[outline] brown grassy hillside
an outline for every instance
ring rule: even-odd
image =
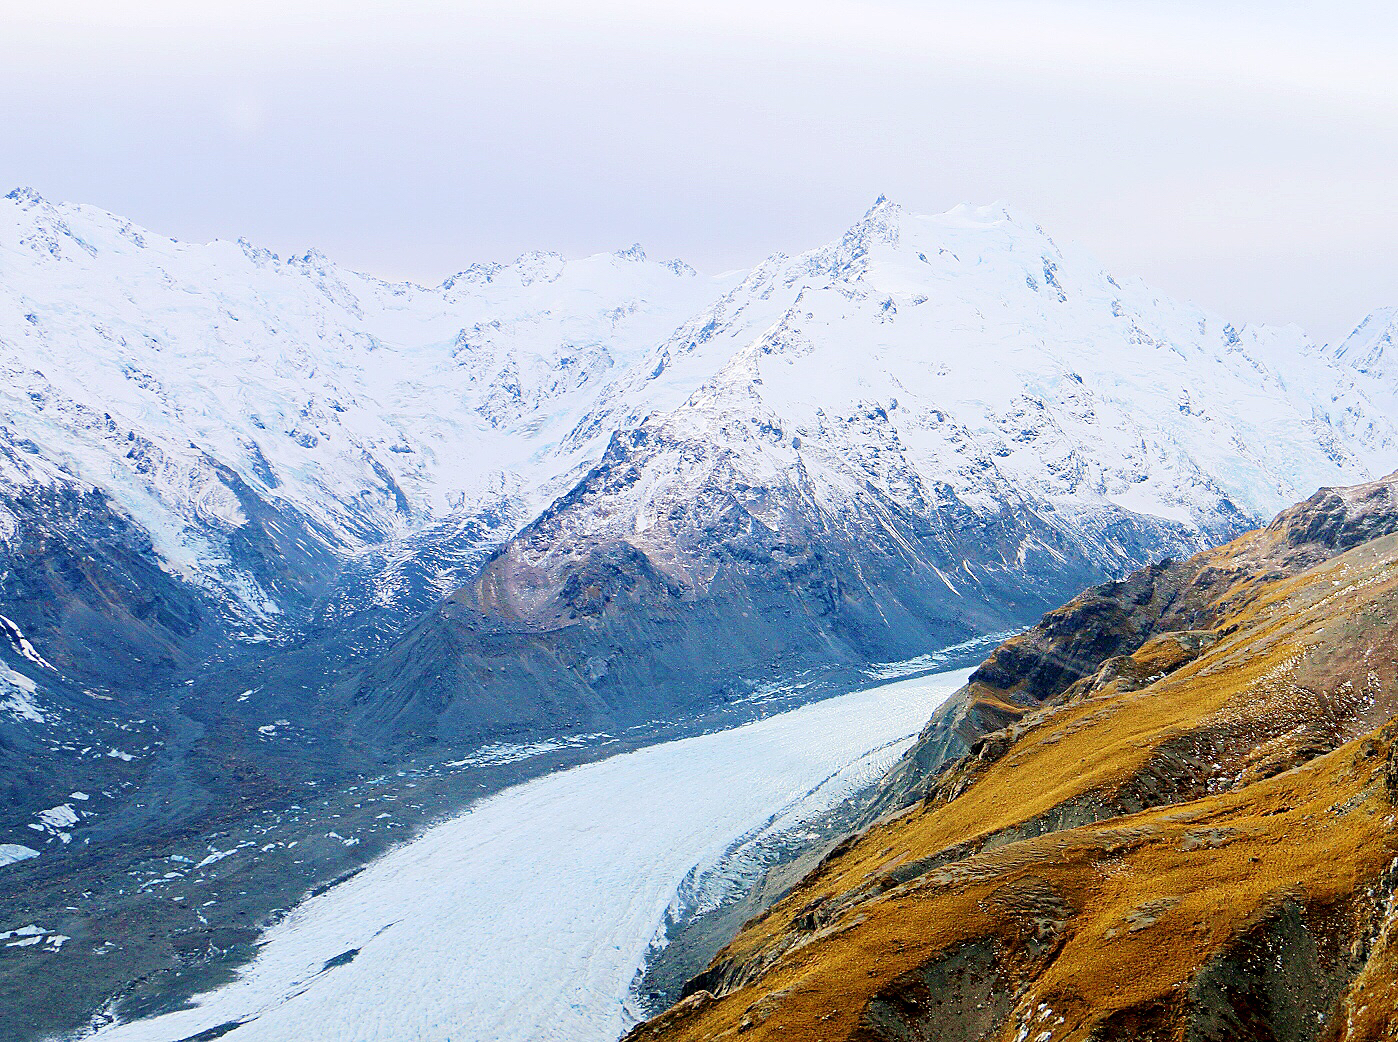
[[[1229,545],[1088,593],[997,650],[958,698],[964,757],[938,765],[925,749],[945,740],[946,724],[932,728],[889,786],[921,798],[844,843],[784,899],[744,928],[677,1007],[635,1031],[644,1039],[951,1040],[1181,1039],[1398,1040],[1398,746],[1398,580],[1398,476],[1367,486],[1325,492]]]

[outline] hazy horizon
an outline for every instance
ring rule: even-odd
[[[1138,275],[1169,294],[1245,322],[1298,323],[1320,341],[1341,337],[1373,308],[1398,303],[1398,211],[1388,174],[1398,150],[1398,72],[1386,58],[1398,38],[1398,16],[1374,3],[1350,3],[1317,14],[1300,4],[1002,3],[967,5],[864,2],[670,4],[662,11],[628,0],[455,5],[419,1],[384,10],[369,2],[208,3],[195,10],[160,0],[125,5],[120,12],[82,0],[0,16],[7,107],[0,165],[3,189],[26,184],[51,199],[94,204],[181,240],[245,237],[285,254],[317,247],[344,265],[385,277],[433,282],[478,260],[507,260],[534,248],[581,256],[641,243],[653,257],[679,257],[707,272],[750,266],[775,251],[797,253],[837,237],[882,193],[917,213],[1003,200],[1124,276]]]

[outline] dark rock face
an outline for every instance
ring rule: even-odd
[[[1290,546],[1298,548],[1308,545],[1322,546],[1337,554],[1372,539],[1398,531],[1398,496],[1391,475],[1384,479],[1344,490],[1322,489],[1303,503],[1282,512],[1268,527],[1268,531],[1281,535]]]
[[[9,542],[0,573],[0,606],[61,670],[89,683],[147,681],[206,655],[223,634],[222,622],[201,595],[160,568],[146,533],[116,512],[100,492],[69,486],[31,488],[3,498],[3,505],[17,518],[17,531]]]
[[[1106,658],[1137,649],[1178,596],[1182,569],[1165,563],[1148,566],[1123,580],[1096,587],[1064,607],[1047,613],[1039,624],[1020,639],[1003,644],[970,677],[971,682],[1005,690],[1039,704],[1095,670]]]
[[[1321,922],[1323,913],[1292,900],[1284,900],[1272,913],[1260,918],[1254,927],[1237,938],[1227,952],[1207,962],[1195,978],[1188,996],[1189,1017],[1184,1036],[1187,1042],[1222,1042],[1242,1038],[1288,1042],[1311,1042],[1326,1036],[1331,1030],[1328,1020],[1357,967],[1347,965],[1347,952],[1338,941],[1344,934],[1335,924]]]
[[[930,492],[919,512],[867,490],[838,514],[819,507],[812,487],[801,483],[755,486],[720,465],[680,499],[635,502],[634,496],[647,462],[660,452],[703,452],[703,447],[666,442],[656,430],[618,435],[600,466],[487,561],[476,578],[341,692],[358,708],[361,733],[371,741],[463,740],[559,726],[603,729],[745,697],[761,683],[921,655],[975,636],[1024,624],[1087,583],[1149,561],[1163,551],[1193,550],[1201,536],[1165,522],[1117,511],[1070,518],[1055,516],[1051,505],[1007,500],[992,510],[974,509],[944,489]],[[647,527],[622,523],[629,513],[654,515]]]
[[[261,588],[277,600],[290,628],[302,628],[315,603],[325,598],[335,589],[343,564],[342,559],[330,550],[335,539],[296,511],[267,502],[232,470],[209,460],[223,483],[236,497],[245,519],[243,523],[224,534],[232,562],[253,577]]]
[[[0,506],[14,521],[0,552],[0,610],[72,681],[124,691],[158,685],[229,650],[236,631],[250,627],[246,605],[233,602],[227,578],[236,571],[276,603],[257,626],[288,636],[307,632],[326,601],[342,586],[343,558],[331,550],[333,539],[296,511],[265,500],[233,471],[211,460],[207,461],[235,498],[243,515],[240,525],[207,522],[203,534],[221,557],[203,577],[182,577],[164,565],[147,532],[99,489],[62,476],[30,481],[0,489]],[[0,452],[21,471],[27,463],[23,447],[6,444],[0,436]]]
[[[859,1026],[859,1042],[905,1042],[910,1039],[933,1037],[946,1042],[971,1042],[994,1037],[1008,1024],[1013,1007],[1014,983],[1004,971],[1005,959],[992,943],[983,942],[961,945],[870,999]]]

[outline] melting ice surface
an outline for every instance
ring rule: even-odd
[[[958,670],[854,692],[726,731],[667,743],[542,777],[504,791],[380,858],[361,874],[302,905],[269,932],[259,955],[236,982],[199,998],[193,1008],[105,1029],[99,1039],[169,1042],[241,1022],[221,1037],[231,1042],[386,1042],[390,1040],[445,1040],[449,1042],[612,1042],[637,1019],[629,988],[681,887],[721,867],[750,837],[799,824],[871,781],[908,746],[934,709],[964,682],[968,672]]]

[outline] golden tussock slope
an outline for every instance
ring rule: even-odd
[[[1398,1040],[1398,746],[1398,590],[1398,476],[1354,489],[1325,491],[1261,529],[1218,549],[1090,591],[996,651],[888,783],[893,806],[915,800],[840,845],[785,898],[747,926],[695,983],[690,997],[633,1033],[642,1039],[945,1040],[1185,1039]],[[959,741],[966,755],[939,762]]]

